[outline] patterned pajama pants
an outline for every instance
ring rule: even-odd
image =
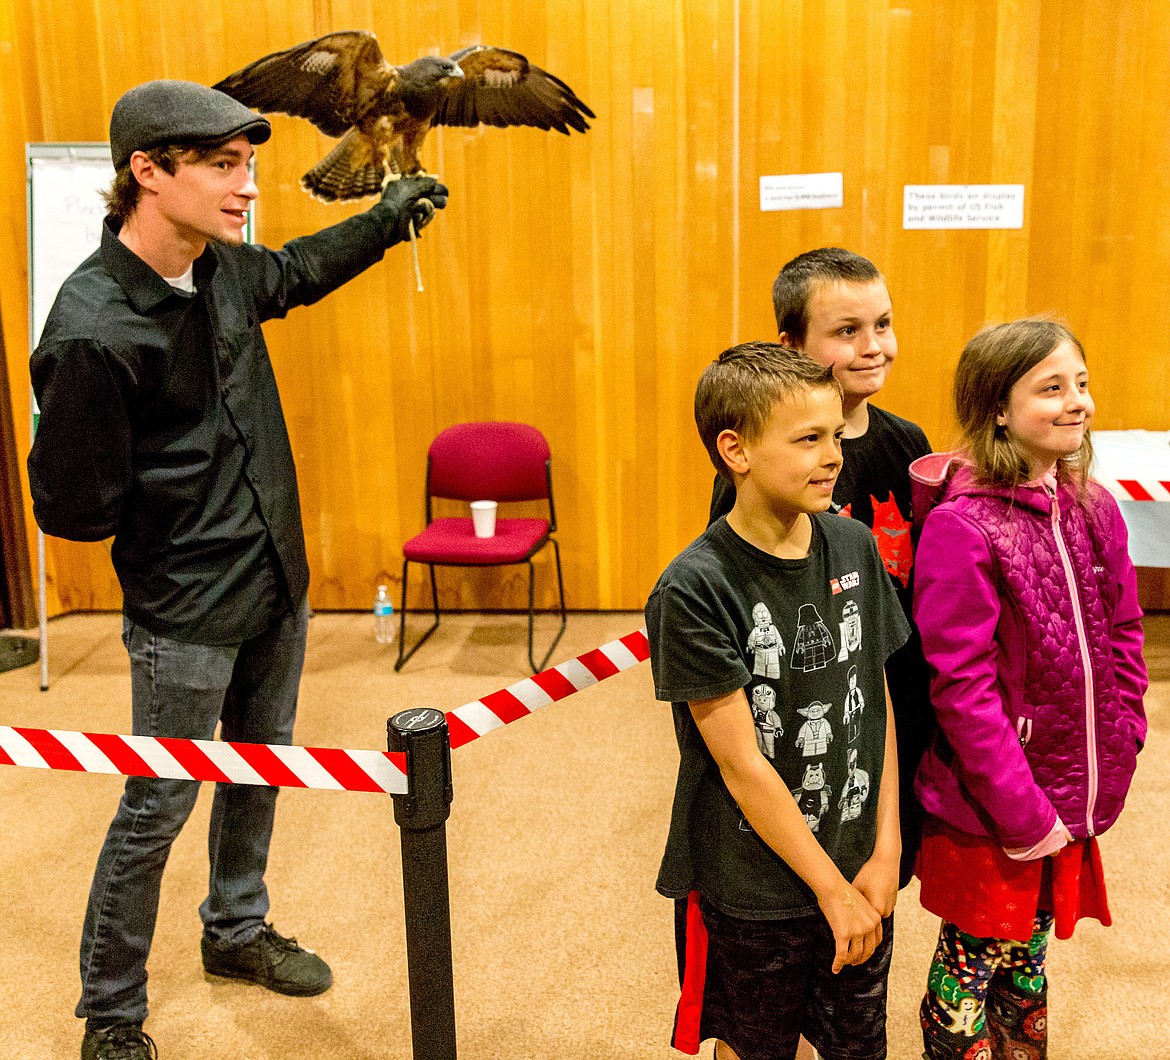
[[[928,988],[920,1009],[926,1060],[1047,1060],[1047,982],[1045,974],[1046,951],[1053,920],[1051,913],[1038,913],[1032,937],[1027,943],[970,936],[944,920],[929,975]]]

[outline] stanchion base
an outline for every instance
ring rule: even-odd
[[[5,672],[35,663],[39,657],[39,645],[37,640],[21,636],[5,635],[0,635],[0,672]]]

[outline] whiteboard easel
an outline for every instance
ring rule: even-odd
[[[100,193],[111,185],[114,172],[108,143],[76,143],[72,144],[26,144],[26,173],[27,177],[30,355],[37,345],[47,317],[62,283],[84,259],[99,247],[105,208]],[[48,689],[47,600],[44,533],[37,528],[38,603],[40,648],[40,690]],[[30,439],[35,436],[39,412],[30,384]]]

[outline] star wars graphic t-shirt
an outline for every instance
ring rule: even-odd
[[[667,897],[680,898],[696,888],[720,911],[747,919],[772,919],[813,913],[818,909],[812,891],[753,831],[728,791],[694,721],[688,704],[744,689],[760,751],[784,780],[810,829],[846,878],[853,878],[873,852],[886,729],[883,667],[888,656],[906,640],[909,629],[869,530],[858,522],[824,514],[812,516],[813,534],[808,556],[795,560],[779,559],[752,546],[719,518],[665,570],[648,600],[646,615],[657,699],[672,702],[680,762],[668,840],[656,887]]]

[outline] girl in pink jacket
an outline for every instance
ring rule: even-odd
[[[1128,556],[1126,527],[1110,494],[1088,479],[1092,406],[1083,348],[1067,328],[1049,319],[1027,319],[984,329],[968,343],[959,362],[953,391],[965,446],[959,454],[935,454],[912,464],[917,517],[943,496],[925,520],[917,552],[914,612],[931,672],[938,731],[918,771],[915,788],[928,816],[917,868],[923,906],[944,919],[920,1012],[928,1060],[1045,1060],[1047,1051],[1045,955],[1050,931],[1066,939],[1081,916],[1111,923],[1096,836],[1112,824],[1122,808],[1146,729],[1142,698],[1147,684],[1134,568]]]

